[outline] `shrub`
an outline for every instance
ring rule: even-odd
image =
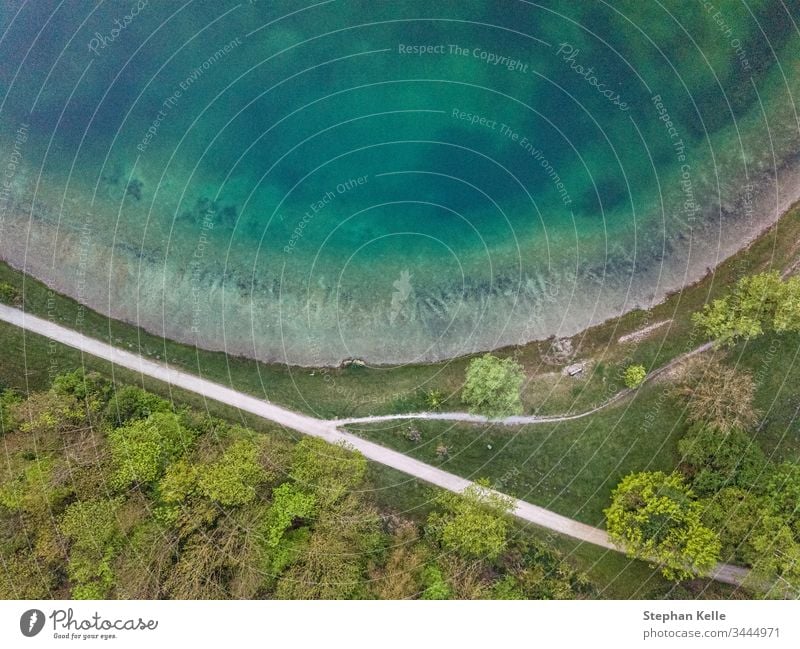
[[[462,399],[469,407],[471,412],[485,415],[492,418],[498,418],[521,414],[523,410],[520,395],[520,391],[524,381],[524,373],[522,367],[511,358],[501,359],[490,354],[485,355],[471,360],[466,373],[466,381],[462,393]]]
[[[631,389],[636,389],[643,383],[647,375],[645,367],[641,365],[630,365],[625,369],[624,376],[624,382],[627,387]]]

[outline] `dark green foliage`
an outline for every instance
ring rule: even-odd
[[[721,556],[724,561],[744,563],[750,563],[753,559],[751,544],[753,534],[765,512],[765,502],[755,494],[737,487],[726,487],[703,502],[703,519],[705,524],[719,533],[722,545]]]
[[[106,416],[116,427],[136,419],[146,419],[152,414],[158,412],[169,412],[171,408],[170,404],[156,395],[147,392],[135,386],[125,386],[116,390],[107,405]]]
[[[748,435],[737,429],[724,433],[710,426],[698,424],[691,427],[687,435],[678,442],[678,449],[682,458],[682,468],[689,479],[695,492],[700,495],[706,495],[714,493],[725,487],[739,487],[745,489],[752,489],[764,478],[768,463],[757,443]]]
[[[12,414],[12,406],[19,403],[21,399],[13,390],[6,390],[1,392],[0,393],[0,436],[6,431],[14,427],[16,423]]]

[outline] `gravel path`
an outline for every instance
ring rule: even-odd
[[[323,420],[301,414],[221,385],[112,346],[49,321],[26,313],[18,309],[0,304],[0,320],[64,344],[128,369],[272,421],[301,433],[323,439],[331,443],[345,443],[356,449],[367,458],[434,485],[457,493],[474,484],[468,480],[341,430],[338,427],[345,423],[421,417],[436,419],[455,418],[466,421],[486,422],[486,419],[465,413],[429,413],[348,420]],[[524,521],[585,542],[619,552],[623,551],[611,543],[606,532],[519,499],[513,499],[514,516]],[[739,567],[722,564],[710,575],[716,580],[739,586],[749,571]],[[558,418],[510,418],[502,423],[514,424],[564,420],[587,416],[627,394],[622,392],[609,402],[589,412]]]

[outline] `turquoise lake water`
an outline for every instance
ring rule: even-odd
[[[566,335],[633,308],[645,308],[713,267],[777,217],[797,193],[800,6],[781,2],[636,1],[596,2],[285,2],[14,2],[0,7],[0,123],[6,182],[0,225],[1,257],[93,307],[178,340],[270,360],[318,366],[357,356],[374,363],[431,360],[554,335]]]

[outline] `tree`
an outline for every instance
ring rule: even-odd
[[[641,365],[630,365],[625,369],[624,376],[624,382],[627,387],[631,389],[637,389],[644,381],[647,374],[645,367]]]
[[[134,420],[122,427],[113,430],[109,435],[109,440],[112,459],[116,469],[111,481],[118,489],[123,489],[135,483],[149,485],[158,480],[169,462],[175,459],[187,450],[193,438],[192,434],[180,424],[178,417],[171,413],[158,412],[151,415],[145,420]]]
[[[501,359],[490,354],[485,355],[471,360],[466,373],[466,380],[462,393],[462,399],[469,407],[471,412],[485,415],[492,418],[500,418],[512,415],[517,415],[523,412],[520,393],[524,380],[523,367],[510,358]]]
[[[200,469],[198,485],[201,493],[211,500],[225,506],[240,506],[255,500],[257,488],[269,479],[259,460],[259,447],[251,440],[238,440],[227,449],[219,460]]]
[[[306,545],[279,579],[275,596],[284,599],[344,599],[363,598],[367,596],[364,583],[370,557],[375,555],[383,541],[381,535],[377,513],[356,494],[350,494],[320,511]]]
[[[749,564],[754,560],[754,552],[752,548],[753,533],[764,514],[767,504],[752,492],[736,487],[725,487],[711,497],[703,501],[703,522],[719,533],[721,544],[721,557],[725,561]]]
[[[171,408],[170,403],[155,395],[135,386],[125,386],[115,391],[107,406],[106,413],[107,418],[116,426],[122,425],[131,420],[138,419],[145,419],[155,412],[169,412]]]
[[[765,498],[769,503],[771,509],[784,518],[795,530],[796,535],[800,538],[800,464],[789,462],[785,462],[776,466],[763,483],[763,491]]]
[[[690,422],[705,422],[725,433],[735,429],[749,430],[758,423],[759,414],[754,405],[756,386],[751,374],[745,371],[735,369],[716,360],[694,362],[689,365],[683,381],[677,388],[677,395],[687,399],[687,417]]]
[[[344,445],[333,445],[317,438],[305,438],[296,445],[294,452],[290,475],[302,489],[314,494],[320,503],[332,503],[357,486],[363,481],[366,471],[366,458]]]
[[[711,569],[718,561],[720,550],[719,535],[701,523],[702,509],[680,474],[674,473],[668,475],[661,472],[643,472],[630,475],[623,479],[613,492],[611,504],[605,511],[608,533],[613,542],[625,548],[629,556],[649,561],[660,566],[665,577],[677,581],[692,577],[695,572],[704,573]]]
[[[277,547],[286,532],[296,520],[307,518],[313,511],[315,504],[315,499],[313,495],[302,492],[296,485],[287,482],[273,490],[273,500],[266,517],[264,524],[265,544],[269,547]]]
[[[725,487],[735,486],[750,490],[754,489],[764,477],[768,463],[758,444],[746,434],[735,428],[725,433],[711,426],[696,424],[690,428],[689,433],[678,442],[678,449],[682,457],[682,468],[691,481],[694,492],[703,495],[712,494]]]
[[[762,335],[765,331],[786,332],[800,330],[800,279],[794,278],[784,282],[776,270],[742,278],[729,294],[706,305],[702,311],[694,314],[693,320],[706,334],[716,340],[718,344],[732,345],[740,339],[746,340]]]
[[[509,498],[489,489],[486,480],[465,489],[460,495],[444,491],[435,499],[443,511],[436,511],[429,515],[427,525],[427,532],[446,549],[460,553],[468,557],[496,559],[506,547],[510,524],[507,514],[513,509],[513,502]]]
[[[122,539],[118,519],[118,512],[121,504],[119,500],[100,499],[91,501],[79,501],[70,505],[65,512],[59,524],[60,531],[71,542],[69,562],[67,568],[69,579],[73,582],[72,597],[76,599],[107,599],[115,580],[111,562],[118,550]]]

